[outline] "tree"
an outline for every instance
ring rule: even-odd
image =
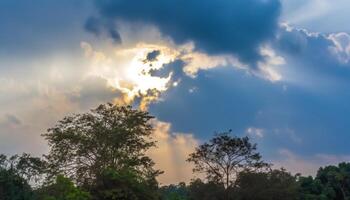
[[[29,154],[23,153],[21,156],[15,155],[8,157],[6,155],[0,154],[0,199],[9,200],[27,200],[34,199],[33,192],[29,182],[36,183],[39,181],[43,180],[43,175],[45,171],[46,167],[46,162],[39,158],[30,156]]]
[[[155,144],[151,137],[153,129],[150,119],[154,118],[146,112],[133,109],[131,106],[120,106],[109,103],[101,105],[87,113],[72,115],[61,120],[55,127],[51,128],[43,135],[48,141],[50,148],[50,152],[46,157],[49,164],[50,173],[53,177],[58,174],[62,174],[70,178],[77,184],[86,188],[93,187],[99,177],[103,177],[103,173],[108,169],[112,169],[118,171],[129,169],[136,171],[138,176],[152,180],[161,172],[153,169],[154,163],[145,153],[149,148],[154,146]]]
[[[248,200],[252,199],[257,200],[278,200],[282,199],[287,200],[294,200],[298,198],[298,190],[297,177],[292,175],[282,168],[281,170],[271,170],[267,172],[251,172],[247,171],[241,172],[238,176],[235,191],[238,200]]]
[[[248,137],[239,138],[235,136],[233,137],[229,136],[230,131],[225,133],[217,134],[214,138],[209,141],[209,143],[205,143],[196,148],[194,153],[190,154],[187,161],[191,162],[195,165],[193,171],[205,173],[207,180],[221,184],[223,184],[226,189],[226,199],[229,199],[229,189],[233,187],[238,173],[245,170],[255,170],[270,166],[263,162],[259,153],[256,152],[256,144],[251,144]]]
[[[163,186],[160,188],[161,198],[163,200],[187,200],[188,198],[188,189],[185,183],[184,182],[180,182],[178,185],[170,184],[172,185]]]
[[[335,199],[344,200],[350,199],[350,163],[339,163],[338,166],[328,166],[324,168],[320,168],[317,173],[316,178],[316,180],[319,180],[324,187],[325,191],[322,192],[328,196],[329,197],[335,196],[331,199]]]
[[[3,154],[0,154],[0,199],[9,200],[28,200],[35,199],[34,194],[31,187],[29,183],[31,183],[34,185],[44,180],[44,176],[46,169],[47,163],[40,158],[34,157],[26,153],[21,154],[23,155],[14,155],[9,157]]]
[[[333,190],[325,189],[324,185],[322,185],[321,181],[310,176],[306,177],[305,177],[300,176],[298,181],[298,185],[299,191],[298,190],[300,200],[323,200],[334,199],[335,194]]]
[[[155,179],[144,178],[138,174],[139,172],[133,169],[125,169],[117,171],[113,169],[108,169],[104,171],[103,176],[98,178],[96,185],[93,192],[95,195],[95,199],[102,200],[150,200],[159,199],[158,190],[158,185]]]
[[[6,155],[0,154],[0,169],[4,169],[9,171],[14,174],[29,182],[31,181],[34,182],[42,181],[44,177],[43,177],[46,171],[47,165],[45,161],[40,158],[31,156],[30,154],[24,153],[21,155],[15,155],[8,157]]]
[[[14,170],[0,168],[0,199],[3,200],[29,200],[33,199],[34,200],[32,190],[30,186],[26,180],[18,175]]]
[[[55,183],[52,184],[48,186],[41,188],[37,191],[36,199],[43,200],[90,200],[91,198],[90,194],[76,187],[73,182],[69,179],[61,175],[60,175],[56,177]]]
[[[210,181],[206,183],[199,179],[196,179],[191,181],[190,185],[188,186],[189,194],[189,199],[192,200],[224,200],[225,189],[223,184],[220,184],[213,182]]]
[[[346,200],[350,199],[350,163],[339,163],[338,166],[330,166],[322,167],[319,169],[315,178],[309,177],[300,177],[298,183],[299,181],[299,187],[300,199],[303,200]]]

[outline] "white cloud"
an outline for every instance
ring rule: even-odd
[[[346,33],[342,32],[338,33],[334,33],[329,35],[328,38],[330,40],[333,42],[334,46],[330,46],[329,49],[334,55],[335,56],[338,58],[339,62],[346,64],[349,63],[350,59],[350,35]]]
[[[263,138],[264,136],[264,130],[260,128],[250,127],[248,128],[247,128],[246,132],[247,134],[252,136],[254,137]]]
[[[139,43],[132,47],[115,49],[115,54],[109,55],[103,52],[94,50],[90,44],[83,41],[81,45],[84,50],[87,58],[91,60],[89,69],[87,75],[103,78],[108,82],[109,86],[121,92],[124,96],[120,100],[121,103],[130,103],[139,97],[141,100],[140,106],[143,110],[147,108],[148,104],[159,99],[160,92],[161,93],[168,90],[172,75],[170,72],[167,77],[151,76],[151,70],[160,70],[164,65],[174,61],[178,55],[177,51],[163,45]],[[160,54],[155,61],[144,63],[147,54],[155,50],[160,51]]]
[[[282,80],[282,74],[278,71],[278,67],[283,65],[286,63],[283,57],[277,55],[273,49],[269,47],[265,46],[260,49],[260,54],[266,59],[263,61],[259,61],[258,64],[259,71],[257,75],[269,80],[273,82]]]

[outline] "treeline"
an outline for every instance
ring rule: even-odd
[[[248,137],[237,137],[228,132],[216,134],[213,138],[197,147],[194,152],[189,155],[187,161],[193,164],[193,172],[201,174],[202,179],[193,179],[189,184],[181,183],[176,185],[158,186],[157,177],[164,172],[154,168],[154,161],[146,155],[149,148],[155,147],[156,143],[152,138],[153,129],[152,122],[153,117],[146,112],[134,109],[130,106],[120,106],[108,103],[101,105],[89,112],[65,117],[42,135],[47,141],[50,148],[49,153],[39,158],[26,154],[10,156],[0,155],[0,200],[283,200],[343,200],[350,199],[350,163],[344,163],[319,169],[316,177],[304,177],[299,174],[293,175],[283,169],[271,169],[271,165],[263,161],[257,150],[256,144],[252,144]]]

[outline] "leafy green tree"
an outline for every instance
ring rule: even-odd
[[[200,179],[196,179],[192,181],[188,187],[189,193],[189,199],[192,200],[224,200],[225,198],[225,188],[223,184],[218,183],[209,181],[210,182],[205,183],[201,180]]]
[[[298,183],[299,187],[299,191],[298,191],[300,199],[301,200],[326,200],[330,199],[328,197],[334,198],[335,194],[333,191],[330,191],[325,188],[320,181],[321,180],[315,179],[314,181],[314,178],[310,176],[306,177],[299,177]],[[328,196],[327,194],[328,192]]]
[[[149,178],[143,178],[137,170],[125,168],[117,171],[113,169],[109,169],[105,170],[101,177],[98,177],[96,186],[93,191],[96,195],[95,194],[95,199],[102,200],[150,200],[159,199],[158,189],[158,185],[155,179]]]
[[[37,195],[36,199],[43,200],[90,200],[91,198],[90,194],[76,187],[73,182],[69,179],[61,175],[60,175],[56,177],[55,183],[52,184],[39,189],[36,191]]]
[[[189,192],[187,187],[185,183],[183,182],[182,182],[177,185],[171,184],[172,185],[163,186],[160,188],[161,198],[163,200],[187,200],[188,198]]]
[[[350,200],[350,163],[339,163],[338,166],[327,166],[319,169],[315,178],[309,177],[300,177],[298,183],[299,181],[299,187],[300,199],[303,200]]]
[[[45,162],[39,158],[33,157],[25,153],[20,156],[16,155],[8,157],[0,153],[0,200],[27,200],[34,199],[32,189],[28,182],[36,183],[44,178],[41,176],[44,174],[46,166]]]
[[[319,180],[328,192],[322,192],[325,193],[330,197],[333,197],[333,199],[346,200],[350,199],[350,163],[341,163],[337,165],[339,166],[328,166],[324,168],[319,169],[317,174],[316,179]],[[335,196],[331,195],[335,193]]]
[[[44,177],[43,177],[46,171],[47,165],[47,163],[42,159],[38,157],[32,157],[30,154],[24,153],[21,155],[15,155],[8,157],[6,155],[0,154],[0,168],[9,170],[14,173],[18,176],[24,179],[29,182],[30,181],[35,182],[42,181]]]
[[[124,173],[125,169],[131,170],[139,179],[148,180],[145,182],[156,182],[155,179],[161,172],[153,168],[154,162],[146,155],[146,151],[151,147],[155,146],[155,142],[152,140],[151,136],[153,129],[151,122],[152,116],[147,112],[136,110],[129,106],[120,106],[109,103],[98,106],[89,112],[66,117],[60,121],[55,127],[48,129],[47,133],[42,135],[49,141],[50,151],[46,157],[48,161],[51,176],[62,174],[70,178],[80,186],[92,190],[97,184],[98,179],[105,176],[106,170],[112,169],[117,173]]]
[[[34,200],[33,193],[31,188],[27,181],[16,173],[14,170],[8,169],[0,168],[0,199],[3,200]]]
[[[228,134],[231,132],[225,132],[217,135],[208,142],[201,145],[195,149],[195,152],[189,155],[188,161],[194,164],[193,172],[200,172],[205,173],[208,181],[224,185],[226,189],[226,199],[229,199],[229,190],[234,187],[237,175],[242,171],[249,170],[253,170],[253,171],[270,166],[261,160],[261,155],[256,150],[256,144],[251,144],[248,137],[239,138],[235,136],[233,137]]]
[[[252,200],[250,199],[259,200],[278,200],[282,199],[287,200],[293,200],[298,199],[298,185],[297,181],[296,176],[293,176],[285,170],[281,169],[282,170],[271,170],[267,172],[253,172],[245,171],[240,173],[237,179],[237,182],[235,190],[236,199],[243,200]]]

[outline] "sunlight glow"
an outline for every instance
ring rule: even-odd
[[[97,76],[106,79],[109,85],[123,93],[122,102],[127,103],[131,103],[137,98],[141,99],[140,107],[145,108],[150,102],[158,99],[160,92],[164,92],[171,86],[170,82],[172,76],[172,72],[167,73],[164,77],[154,75],[153,72],[162,69],[164,65],[173,62],[179,54],[178,52],[167,47],[166,46],[145,44],[141,43],[132,48],[116,49],[114,56],[106,56],[106,54],[99,52],[93,50],[90,44],[84,42],[81,46],[85,50],[85,54],[91,59],[91,69],[88,74],[90,76]],[[158,56],[153,60],[147,60],[147,54],[155,50],[160,52]]]

